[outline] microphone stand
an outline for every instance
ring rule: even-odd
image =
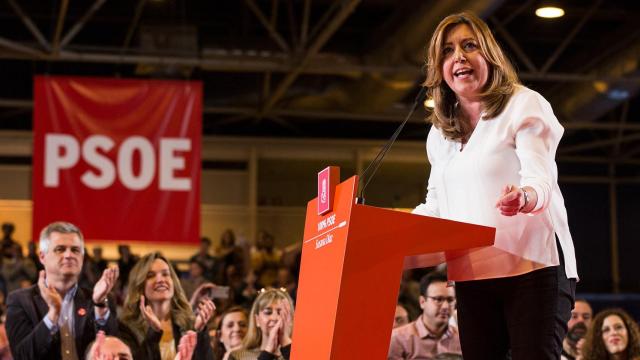
[[[357,204],[365,204],[364,193],[365,189],[372,179],[380,166],[386,154],[394,143],[406,124],[417,108],[419,104],[423,102],[426,92],[426,87],[422,87],[415,99],[412,108],[404,120],[399,126],[388,141],[380,150],[377,155],[363,172],[360,178],[361,186],[365,178],[368,180],[359,189],[356,199]]]

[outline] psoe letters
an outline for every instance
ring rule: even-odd
[[[191,139],[183,138],[161,138],[159,142],[159,149],[155,149],[152,143],[143,136],[133,136],[126,138],[116,149],[116,144],[110,137],[103,135],[94,135],[87,137],[81,145],[75,137],[67,134],[52,133],[45,136],[45,160],[44,183],[45,187],[58,187],[60,182],[60,175],[62,171],[70,169],[77,165],[81,159],[92,168],[87,170],[81,175],[80,181],[88,187],[94,189],[105,189],[114,184],[116,177],[127,188],[131,190],[143,190],[149,187],[157,173],[159,190],[172,191],[190,191],[192,187],[192,180],[188,177],[179,177],[175,175],[175,170],[184,170],[186,166],[185,153],[191,151]],[[136,175],[134,171],[133,161],[135,152],[139,154],[140,165]],[[116,163],[104,155],[112,151],[117,151]]]

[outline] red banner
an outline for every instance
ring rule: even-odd
[[[200,82],[37,76],[34,81],[34,92],[33,211],[33,235],[36,240],[40,230],[50,222],[58,220],[69,221],[79,226],[88,240],[124,240],[181,243],[198,243],[200,224],[200,199],[202,87]]]

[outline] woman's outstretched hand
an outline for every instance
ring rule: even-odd
[[[503,189],[501,195],[495,205],[502,215],[507,216],[512,216],[517,215],[522,207],[524,201],[523,197],[523,190],[515,185],[506,185]]]

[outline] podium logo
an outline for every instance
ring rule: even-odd
[[[335,189],[331,188],[338,184],[333,184],[332,179],[335,179],[337,174],[335,173],[336,169],[335,167],[327,167],[318,173],[318,194],[317,201],[318,215],[324,215],[332,210],[333,194],[334,190]]]
[[[321,203],[326,203],[327,201],[327,183],[326,179],[322,179],[321,186],[321,192],[320,199]]]

